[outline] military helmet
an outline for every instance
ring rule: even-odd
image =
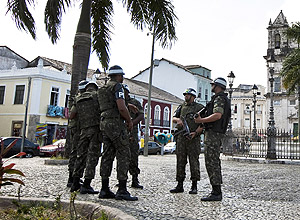
[[[127,92],[130,93],[130,90],[128,85],[127,84],[123,84],[124,91],[125,90],[129,91]]]
[[[109,68],[108,76],[117,75],[125,75],[125,73],[124,73],[122,68],[120,66],[116,65],[113,66]]]
[[[78,87],[79,90],[84,90],[86,86],[88,83],[88,81],[87,80],[83,80],[79,82]]]
[[[94,81],[87,81],[89,82],[85,85],[85,89],[88,85],[95,85],[95,86],[98,90],[98,84]]]
[[[187,88],[183,93],[183,95],[189,94],[195,97],[196,97],[196,91],[192,88]]]
[[[226,89],[227,83],[225,79],[221,77],[216,78],[213,82],[210,83],[213,85],[217,85],[224,89]]]

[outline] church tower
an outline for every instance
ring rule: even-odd
[[[282,68],[282,64],[284,60],[287,56],[290,51],[297,47],[296,43],[291,41],[286,38],[285,32],[289,27],[287,20],[282,11],[281,11],[273,23],[270,18],[269,25],[267,28],[268,32],[268,44],[267,55],[264,57],[266,61],[270,59],[272,54],[277,62],[274,63],[273,84],[273,98],[275,126],[278,129],[283,129],[286,131],[291,131],[295,130],[298,125],[297,122],[297,108],[296,110],[297,103],[297,99],[295,95],[288,95],[286,90],[283,88],[281,76],[279,74]],[[270,98],[270,69],[268,66],[267,73],[268,80],[267,93],[267,102],[268,110],[267,114],[269,120]]]

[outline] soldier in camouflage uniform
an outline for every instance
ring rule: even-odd
[[[69,176],[67,184],[67,187],[71,187],[73,182],[73,175],[74,167],[77,156],[77,151],[80,134],[79,124],[78,122],[78,118],[75,112],[72,114],[71,108],[75,105],[76,97],[77,96],[81,93],[85,92],[85,87],[88,82],[84,80],[79,83],[78,88],[79,89],[78,93],[74,98],[73,96],[68,100],[68,104],[70,111],[70,117],[68,121],[68,126],[70,134],[70,143],[71,147],[69,158],[68,171],[69,169]]]
[[[176,172],[176,179],[178,182],[177,186],[169,192],[173,193],[177,193],[184,192],[183,183],[186,176],[185,170],[187,162],[187,158],[189,160],[192,184],[191,190],[188,192],[191,194],[197,194],[197,183],[200,179],[200,166],[199,162],[200,146],[200,134],[202,131],[201,125],[194,123],[194,115],[201,110],[204,106],[193,101],[196,97],[196,92],[193,88],[188,88],[183,94],[185,97],[185,102],[177,108],[173,117],[173,122],[177,124],[178,129],[183,130],[183,120],[185,119],[190,130],[190,135],[186,136],[181,132],[176,138],[176,157],[177,161]]]
[[[123,87],[122,86],[124,72],[121,67],[116,65],[111,67],[108,74],[110,78],[106,85],[105,85],[98,90],[98,98],[100,106],[101,115],[100,124],[100,129],[103,133],[103,151],[100,169],[100,175],[102,179],[102,187],[99,196],[100,199],[114,198],[118,200],[128,200],[133,201],[139,199],[136,197],[132,197],[128,191],[126,186],[128,169],[129,169],[130,159],[129,136],[128,131],[131,132],[133,125],[129,112],[126,106]],[[117,160],[117,178],[119,182],[119,187],[117,192],[115,195],[109,188],[109,178],[111,175],[113,163],[115,156]]]
[[[85,85],[86,92],[81,94],[77,97],[76,102],[71,114],[74,112],[74,108],[76,108],[75,111],[77,113],[80,130],[80,137],[79,141],[78,146],[77,156],[74,168],[73,177],[73,183],[71,187],[71,192],[76,191],[80,189],[80,194],[95,194],[100,193],[92,188],[90,184],[95,175],[95,169],[98,163],[101,151],[100,134],[99,126],[100,116],[99,106],[98,102],[97,93],[98,85],[94,82],[90,81]],[[84,182],[82,186],[80,186],[80,179],[83,175],[85,172],[84,178],[85,178]]]
[[[227,94],[223,92],[225,91],[227,82],[224,78],[219,77],[212,82],[212,90],[215,94],[207,105],[206,108],[206,112],[204,117],[198,116],[195,120],[196,123],[204,123],[205,127],[205,138],[204,142],[205,148],[204,152],[205,156],[205,162],[206,168],[212,187],[212,192],[208,196],[201,198],[201,201],[222,201],[222,194],[221,187],[222,181],[220,155],[220,148],[222,144],[222,140],[227,129],[227,126],[231,116],[230,101],[227,97]]]
[[[143,186],[139,184],[138,175],[140,174],[140,170],[138,166],[139,146],[138,132],[138,128],[140,121],[144,119],[144,113],[143,108],[140,102],[134,98],[131,98],[129,94],[130,92],[128,85],[124,84],[123,85],[123,86],[125,94],[125,101],[129,104],[131,104],[137,107],[137,111],[132,111],[134,110],[129,109],[130,114],[133,124],[133,129],[130,136],[130,146],[131,158],[129,168],[129,172],[132,176],[132,183],[131,187],[136,188],[143,189]]]

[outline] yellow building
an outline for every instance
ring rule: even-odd
[[[44,137],[45,144],[50,144],[55,139],[65,138],[66,132],[68,111],[67,104],[70,92],[71,79],[70,70],[70,65],[57,61],[42,57],[38,57],[30,62],[23,58],[7,47],[0,47],[0,122],[1,120],[0,133],[0,137],[13,136],[22,136],[24,127],[26,128],[25,135],[30,141],[35,141],[36,129],[39,124],[46,126],[47,131]],[[25,121],[26,107],[27,105],[27,116]],[[24,125],[27,119],[26,126]]]

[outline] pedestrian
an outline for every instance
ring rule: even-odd
[[[132,132],[133,124],[125,102],[124,91],[122,84],[124,79],[124,74],[123,69],[119,66],[115,65],[110,68],[108,73],[109,79],[106,85],[102,86],[98,91],[98,98],[100,106],[101,115],[100,124],[100,129],[103,133],[103,150],[100,169],[100,175],[102,179],[102,187],[99,196],[100,199],[114,198],[118,200],[127,200],[134,201],[138,199],[137,197],[132,197],[128,191],[126,186],[130,161],[129,135],[127,131]],[[118,189],[115,195],[109,188],[109,179],[111,175],[113,163],[115,156],[117,160],[117,169]]]
[[[178,107],[173,117],[173,122],[177,124],[179,130],[185,129],[183,125],[185,119],[190,131],[190,135],[184,135],[184,133],[180,133],[176,138],[176,158],[177,162],[176,169],[176,176],[177,186],[169,192],[173,193],[179,193],[184,192],[183,183],[185,179],[186,175],[185,168],[186,170],[187,159],[189,159],[192,184],[191,190],[188,192],[191,194],[197,194],[197,183],[200,179],[200,170],[199,157],[201,149],[200,142],[200,135],[202,131],[202,127],[194,121],[194,115],[205,107],[201,104],[195,102],[196,92],[193,88],[189,88],[184,91],[185,102]]]
[[[134,98],[130,97],[129,92],[130,94],[130,90],[128,86],[129,85],[123,84],[123,86],[125,94],[125,99],[126,103],[133,105],[137,108],[138,111],[133,111],[133,110],[129,108],[130,115],[133,123],[133,129],[130,135],[129,141],[130,145],[130,153],[131,155],[129,167],[129,172],[132,176],[132,182],[131,187],[136,188],[143,189],[143,186],[139,184],[138,175],[140,174],[140,170],[138,166],[139,148],[138,128],[139,124],[144,118],[144,113],[143,108],[140,102]]]
[[[78,144],[77,156],[74,167],[73,176],[73,183],[71,187],[71,193],[80,189],[80,194],[96,194],[100,192],[94,190],[91,186],[91,182],[95,175],[95,170],[98,163],[101,152],[100,131],[99,126],[100,116],[100,112],[97,94],[98,86],[96,82],[91,81],[87,81],[84,87],[86,91],[81,94],[77,97],[75,105],[75,109],[71,110],[71,117],[75,112],[78,117],[79,126],[80,130],[80,136]],[[82,185],[80,185],[80,179],[83,175],[84,172],[84,181]]]
[[[205,117],[201,117],[199,113],[198,116],[195,120],[196,123],[204,123],[205,129],[205,136],[204,143],[205,147],[204,152],[206,169],[212,186],[212,192],[208,196],[201,198],[201,201],[222,201],[222,193],[221,189],[222,179],[221,169],[220,154],[220,149],[222,144],[222,140],[227,129],[227,126],[231,116],[230,101],[227,97],[227,93],[224,93],[227,83],[224,78],[218,77],[212,83],[212,90],[215,94],[211,99],[211,101],[207,103],[206,108]]]

